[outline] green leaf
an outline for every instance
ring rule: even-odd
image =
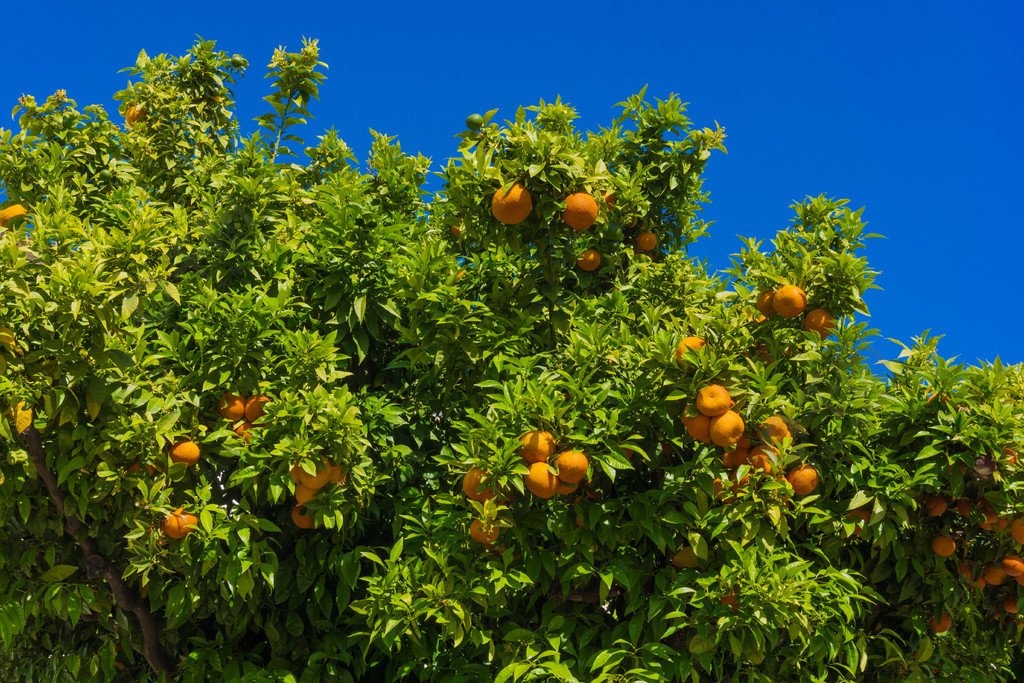
[[[38,579],[43,582],[50,583],[63,581],[80,569],[72,565],[55,565],[41,575]]]

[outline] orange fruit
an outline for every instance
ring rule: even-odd
[[[775,294],[775,290],[768,290],[759,294],[756,301],[756,308],[763,316],[768,317],[775,313],[773,302]]]
[[[489,526],[485,528],[480,519],[474,519],[471,523],[469,532],[472,539],[485,545],[490,545],[496,542],[500,531],[499,527],[495,526]]]
[[[503,193],[500,187],[492,197],[492,213],[499,222],[508,225],[515,225],[526,219],[530,214],[533,208],[531,195],[524,187],[517,183],[509,188],[508,194]]]
[[[710,419],[710,429],[709,434],[712,442],[721,447],[728,447],[738,442],[742,435],[745,427],[742,417],[734,411],[729,410],[724,413]]]
[[[924,505],[926,512],[932,517],[936,517],[945,513],[948,507],[948,503],[945,497],[940,495],[932,495],[927,498]]]
[[[556,445],[552,434],[546,431],[535,431],[528,432],[520,437],[521,446],[519,452],[524,461],[528,463],[546,462],[554,452]]]
[[[772,464],[776,461],[777,452],[773,449],[762,444],[757,446],[750,450],[750,463],[753,468],[758,469],[766,474],[770,474],[773,470]]]
[[[929,626],[936,634],[944,633],[950,629],[952,624],[951,617],[947,614],[943,613],[940,618],[939,622],[937,624],[933,617],[929,619]]]
[[[1001,567],[1006,574],[1011,577],[1016,577],[1024,575],[1024,561],[1018,556],[1012,555],[1003,559],[1001,563]]]
[[[125,118],[126,126],[131,127],[138,121],[144,119],[146,116],[146,111],[142,105],[131,105],[125,113]]]
[[[327,484],[331,476],[330,468],[324,463],[320,463],[324,466],[319,467],[313,476],[300,467],[298,474],[299,480],[301,484],[313,490],[318,490]]]
[[[723,465],[727,468],[735,469],[741,466],[750,464],[749,455],[749,450],[738,446],[735,450],[723,452]]]
[[[808,495],[816,489],[820,481],[819,476],[815,468],[808,464],[803,464],[789,472],[786,477],[793,489],[795,494],[801,496]]]
[[[785,438],[791,436],[788,426],[782,418],[778,416],[773,416],[761,422],[770,439],[778,443],[782,443]]]
[[[1018,544],[1024,545],[1024,519],[1018,519],[1011,522],[1010,531],[1011,535]]]
[[[989,563],[984,570],[984,576],[988,584],[995,585],[1000,585],[1006,577],[1006,574],[1002,567],[993,563]]]
[[[564,221],[577,232],[587,229],[595,222],[598,214],[598,206],[591,194],[580,192],[569,194],[565,201],[566,207],[562,215]]]
[[[302,505],[295,505],[291,512],[291,519],[296,526],[302,529],[311,529],[315,527],[315,519],[302,513],[300,509]]]
[[[1018,601],[1014,594],[1006,597],[1004,601],[1003,606],[1004,611],[1010,614],[1018,614]]]
[[[683,417],[682,421],[689,435],[696,440],[703,443],[711,443],[710,433],[711,419],[703,414],[695,417]]]
[[[558,478],[550,472],[549,468],[546,462],[535,462],[530,465],[529,472],[525,478],[525,487],[536,496],[543,499],[547,499],[555,495],[558,484]]]
[[[450,226],[450,231],[453,237],[460,238],[462,233],[461,226],[457,225]]]
[[[931,543],[931,547],[934,553],[940,557],[948,557],[954,553],[956,549],[956,544],[952,538],[943,535],[935,537]]]
[[[251,423],[256,423],[265,413],[263,403],[269,402],[270,398],[261,395],[251,397],[245,402],[244,413],[245,420]]]
[[[649,251],[654,249],[658,243],[657,237],[652,232],[643,232],[638,236],[637,243],[637,247],[642,251]]]
[[[250,432],[253,426],[253,424],[247,421],[243,421],[234,427],[233,431],[246,442],[250,441],[251,436]]]
[[[793,285],[785,285],[776,291],[772,301],[774,310],[780,315],[787,318],[791,318],[800,314],[805,310],[807,299],[806,295],[802,289]]]
[[[221,395],[218,411],[222,417],[233,422],[243,419],[245,412],[245,400],[240,396],[228,393]]]
[[[317,496],[316,494],[319,489],[307,486],[302,483],[295,484],[295,497],[298,505],[303,505]]]
[[[1020,576],[1014,577],[1016,582],[1021,585],[1024,585],[1024,575]]]
[[[180,539],[192,531],[198,524],[197,516],[183,512],[183,508],[179,508],[163,520],[161,527],[165,535],[174,539]]]
[[[189,466],[196,464],[200,458],[200,450],[197,444],[189,439],[184,439],[174,444],[168,451],[169,456],[172,462],[177,463],[183,463]]]
[[[969,517],[972,507],[973,503],[971,499],[967,498],[963,498],[956,501],[956,506],[957,510],[961,515],[965,517]]]
[[[301,465],[297,464],[292,465],[289,471],[289,475],[294,483],[299,483],[300,481],[299,474],[302,470]]]
[[[720,598],[720,604],[724,606],[728,606],[732,611],[736,611],[739,606],[738,600],[733,590],[731,590]]]
[[[14,204],[4,209],[0,210],[0,228],[5,227],[8,221],[13,218],[18,216],[25,215],[27,212],[25,208],[20,204]]]
[[[957,570],[957,574],[969,580],[973,574],[973,563],[969,561],[965,560],[958,561]]]
[[[588,460],[586,456],[582,451],[570,450],[562,453],[556,458],[555,464],[558,470],[558,478],[566,483],[573,484],[577,483],[585,477],[589,466]]]
[[[677,361],[682,362],[685,355],[688,351],[702,348],[706,345],[706,341],[702,338],[693,336],[686,337],[678,343],[675,355]]]
[[[343,486],[346,483],[348,476],[344,469],[344,467],[340,465],[331,465],[328,469],[328,482],[333,482]]]
[[[722,414],[730,410],[735,404],[731,399],[729,393],[724,387],[712,384],[700,390],[697,395],[696,400],[696,407],[702,414],[710,417],[714,417]]]
[[[805,315],[804,325],[804,329],[810,331],[817,332],[822,340],[830,335],[835,328],[835,320],[831,314],[825,309],[814,309]]]
[[[557,484],[555,493],[558,495],[568,495],[576,491],[578,487],[578,485],[574,483],[569,483],[562,481],[564,480],[559,479]]]
[[[859,519],[866,524],[870,518],[870,512],[858,509],[847,512],[844,518],[847,519]],[[860,536],[862,531],[863,525],[856,525],[852,534],[854,536]]]
[[[576,263],[579,268],[586,272],[591,272],[597,269],[601,263],[601,255],[595,248],[589,248],[579,256]]]
[[[492,490],[485,488],[481,489],[480,484],[487,471],[473,466],[464,476],[462,484],[463,491],[469,499],[482,502],[492,498],[496,495]]]
[[[609,209],[617,204],[617,199],[615,195],[611,193],[603,193],[602,198]]]
[[[672,564],[678,568],[697,568],[700,562],[693,548],[685,546],[681,546],[677,552],[673,555]]]

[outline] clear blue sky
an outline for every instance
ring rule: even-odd
[[[110,96],[128,81],[118,70],[133,63],[137,52],[182,54],[198,34],[250,59],[249,75],[236,90],[242,124],[250,131],[269,88],[264,69],[277,45],[297,51],[304,36],[318,39],[328,74],[307,140],[333,125],[363,160],[369,143],[369,128],[398,137],[404,149],[431,157],[438,168],[456,149],[455,135],[468,114],[499,107],[499,117],[512,117],[516,107],[560,96],[580,110],[580,128],[597,129],[617,115],[614,105],[647,84],[649,98],[679,93],[699,127],[719,122],[727,129],[729,155],[714,155],[706,173],[714,235],[691,251],[720,269],[739,248],[737,233],[768,239],[791,218],[791,201],[821,193],[850,199],[884,240],[874,240],[866,252],[884,290],[869,293],[870,324],[881,331],[872,359],[895,357],[900,349],[884,337],[906,341],[928,329],[945,336],[938,350],[963,361],[1024,362],[1021,315],[1016,308],[1024,243],[1022,208],[1024,12],[1019,2],[817,2],[650,2],[392,3],[300,2],[53,3],[44,13],[29,3],[8,3],[2,19],[7,27],[0,83],[0,111],[8,111],[23,92],[42,99],[61,87],[81,105],[97,103],[115,109]],[[3,115],[0,127],[15,125]]]

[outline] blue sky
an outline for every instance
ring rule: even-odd
[[[251,131],[270,84],[261,77],[276,46],[297,50],[304,36],[317,39],[329,73],[306,140],[333,126],[363,160],[370,141],[369,128],[398,137],[404,149],[431,157],[438,169],[454,150],[466,115],[498,107],[499,117],[510,118],[517,107],[560,96],[579,110],[579,127],[594,130],[612,121],[616,104],[648,84],[648,98],[680,94],[696,126],[722,124],[727,130],[729,155],[714,155],[706,173],[712,235],[690,251],[723,269],[739,248],[738,233],[767,240],[792,217],[791,202],[818,193],[848,198],[883,239],[872,240],[866,254],[884,290],[869,292],[870,325],[880,331],[871,360],[896,357],[900,349],[886,337],[908,342],[925,330],[944,335],[939,352],[965,361],[1024,362],[1021,318],[1015,308],[1024,238],[1022,207],[1024,16],[1021,3],[741,2],[300,3],[224,2],[215,3],[53,3],[43,21],[29,3],[14,3],[3,12],[9,36],[0,73],[0,112],[24,92],[42,99],[61,87],[81,105],[96,103],[115,109],[110,95],[128,82],[119,69],[133,64],[138,52],[183,54],[198,34],[250,60],[249,75],[236,89],[242,126]],[[2,115],[0,127],[15,125]]]

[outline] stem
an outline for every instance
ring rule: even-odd
[[[160,633],[152,613],[147,604],[141,602],[116,568],[101,555],[95,543],[83,530],[82,522],[72,513],[67,512],[65,508],[66,495],[58,486],[56,476],[46,466],[46,460],[38,432],[34,426],[30,426],[19,434],[25,443],[38,475],[45,485],[64,522],[64,530],[74,538],[84,553],[89,577],[98,576],[106,580],[119,607],[125,611],[134,613],[138,619],[143,639],[143,654],[152,669],[157,672],[167,671],[170,667],[160,647]]]
[[[285,122],[290,109],[290,104],[298,93],[298,88],[296,87],[291,92],[288,99],[289,105],[285,107],[282,111],[279,119],[279,123],[277,131],[277,135],[271,157],[270,162],[274,163],[276,159],[283,134],[285,126]]]

